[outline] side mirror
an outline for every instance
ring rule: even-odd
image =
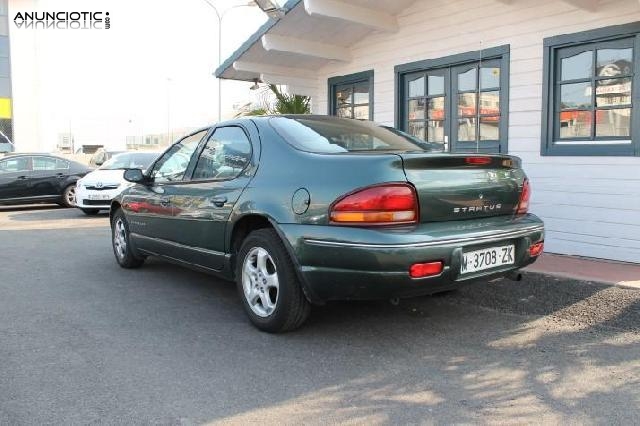
[[[124,179],[129,182],[136,183],[145,183],[147,180],[141,169],[126,169],[124,173]]]
[[[95,163],[96,166],[100,166],[104,164],[104,161],[102,160],[96,160]]]

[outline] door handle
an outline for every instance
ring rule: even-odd
[[[56,177],[60,179],[65,177],[66,176],[62,173],[56,173]]]
[[[227,198],[223,196],[217,196],[212,199],[212,203],[217,207],[223,207],[227,201]]]
[[[160,205],[164,207],[166,207],[170,205],[170,201],[169,198],[162,198],[160,201]]]
[[[18,176],[17,179],[22,180],[26,180],[28,177],[24,175],[20,175],[22,176]]]

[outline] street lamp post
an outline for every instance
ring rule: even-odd
[[[222,62],[222,51],[221,53],[222,45],[222,21],[224,17],[230,10],[242,7],[252,7],[259,6],[253,1],[243,4],[235,5],[231,7],[226,9],[221,13],[218,11],[217,7],[208,0],[203,0],[215,11],[218,21],[218,66],[220,66]],[[221,114],[221,92],[222,82],[220,78],[217,78],[218,82],[218,122],[222,121]]]

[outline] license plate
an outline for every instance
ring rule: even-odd
[[[110,195],[108,194],[88,194],[88,197],[86,197],[90,200],[104,200],[106,201],[111,199]]]
[[[514,254],[515,246],[513,244],[509,245],[494,247],[489,247],[484,249],[471,251],[463,253],[463,259],[461,267],[461,273],[463,274],[475,272],[493,268],[500,266],[514,264]]]

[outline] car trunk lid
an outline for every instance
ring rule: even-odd
[[[514,214],[518,204],[525,175],[521,168],[521,161],[516,157],[501,155],[478,155],[411,153],[400,153],[407,180],[415,186],[419,198],[420,222],[431,222],[477,218]]]

